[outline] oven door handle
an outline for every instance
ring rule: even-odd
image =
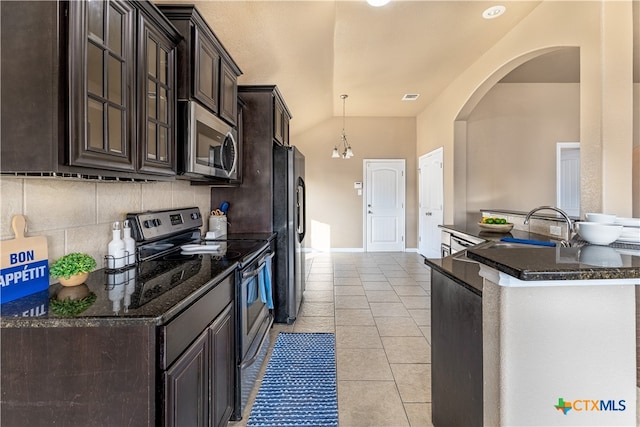
[[[259,262],[259,263],[258,267],[254,270],[249,272],[246,272],[242,274],[242,278],[243,280],[251,278],[256,276],[261,273],[261,271],[265,268],[267,259],[273,258],[274,254],[270,252],[262,258]]]
[[[240,364],[240,369],[244,369],[254,363],[258,357],[267,337],[269,336],[269,331],[273,324],[274,320],[273,316],[270,312],[267,319],[269,324],[258,345],[255,352],[251,357]]]

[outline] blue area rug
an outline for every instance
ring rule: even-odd
[[[338,426],[338,413],[336,380],[335,335],[330,333],[279,333],[272,354],[250,415],[247,427],[326,426]]]

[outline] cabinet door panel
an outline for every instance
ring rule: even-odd
[[[281,144],[284,144],[283,123],[284,109],[281,103],[276,99],[274,99],[274,119],[273,117],[274,134],[273,136],[275,140]]]
[[[483,419],[483,373],[482,350],[482,297],[472,292],[452,279],[433,269],[431,273],[432,371],[431,385],[432,391],[432,420],[434,425],[467,426],[481,426]]]
[[[228,122],[232,124],[237,124],[237,78],[235,74],[227,64],[223,60],[221,63],[220,100],[220,116]]]
[[[233,408],[234,388],[234,363],[233,326],[232,305],[231,303],[210,327],[210,348],[212,364],[211,381],[210,389],[212,390],[211,402],[212,406],[210,414],[211,419],[210,424],[215,427],[226,425],[230,417]]]
[[[195,31],[195,54],[193,67],[195,71],[193,93],[194,91],[194,97],[211,110],[216,113],[218,112],[218,89],[220,60],[220,56],[213,45],[213,43],[208,39],[196,28]]]
[[[166,372],[164,377],[166,394],[164,411],[166,427],[190,426],[198,427],[207,425],[208,412],[209,343],[208,332],[204,332],[175,362],[170,369]]]
[[[167,175],[175,175],[176,166],[175,153],[175,107],[176,103],[175,84],[175,48],[169,40],[141,19],[140,25],[142,37],[139,43],[142,47],[139,62],[140,78],[144,80],[139,83],[141,89],[138,94],[140,100],[139,113],[139,160],[138,170],[145,172]]]
[[[72,123],[70,133],[71,139],[69,161],[71,165],[130,171],[134,170],[133,136],[132,127],[135,104],[134,99],[134,81],[135,11],[130,4],[119,0],[112,0],[105,2],[70,2],[70,24],[77,28],[88,28],[87,33],[77,32],[70,39],[70,49],[71,63],[75,65],[70,71],[70,115]]]

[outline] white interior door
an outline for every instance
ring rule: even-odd
[[[565,211],[569,216],[580,216],[580,143],[557,143],[557,171],[556,175],[557,187],[557,200],[556,205]]]
[[[364,159],[365,177],[365,187],[366,193],[364,210],[365,220],[365,251],[369,252],[386,251],[393,252],[404,251],[405,247],[404,235],[405,231],[405,159],[373,160]]]
[[[428,258],[440,258],[441,231],[438,226],[443,224],[443,148],[439,148],[419,158],[419,221],[418,252],[422,255]]]

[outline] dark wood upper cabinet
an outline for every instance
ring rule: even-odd
[[[193,77],[193,96],[212,111],[218,114],[220,55],[215,47],[208,37],[202,33],[205,32],[196,26],[193,30],[194,34],[194,64],[192,69]]]
[[[236,123],[236,118],[238,114],[237,93],[237,79],[238,77],[232,67],[231,68],[225,61],[221,62],[220,83],[220,117],[231,123]]]
[[[274,96],[273,119],[273,137],[275,141],[281,145],[290,145],[289,138],[289,127],[290,115],[279,93]]]
[[[177,59],[178,63],[178,99],[196,100],[224,120],[233,125],[237,125],[237,79],[243,73],[206,22],[195,6],[191,5],[160,5],[158,7],[180,32],[183,39],[178,45]]]
[[[176,95],[175,44],[166,35],[150,22],[149,18],[141,14],[139,25],[140,31],[139,49],[138,98],[140,102],[138,108],[139,161],[138,168],[142,172],[175,174],[176,160]]]
[[[135,67],[135,9],[128,3],[116,0],[105,2],[70,2],[69,7],[70,35],[69,39],[70,131],[70,165],[131,171],[135,170],[134,152],[132,148],[135,99],[134,87]]]
[[[175,47],[180,38],[179,33],[152,3],[144,1],[109,0],[86,2],[4,2],[0,5],[2,112],[1,172],[32,173],[65,173],[136,178],[151,175],[175,175],[175,108],[176,102]]]

